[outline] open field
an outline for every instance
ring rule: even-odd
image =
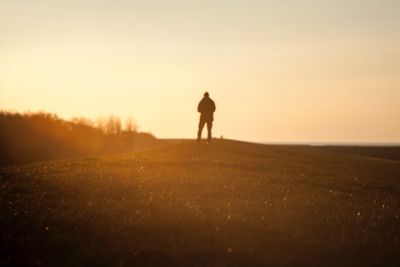
[[[296,146],[271,146],[232,141],[217,141],[211,145],[197,144],[188,141],[153,150],[115,156],[52,161],[4,168],[0,168],[0,266],[400,266],[400,148],[343,148]]]

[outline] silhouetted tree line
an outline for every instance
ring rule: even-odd
[[[132,151],[135,147],[157,142],[155,137],[147,133],[138,133],[136,125],[133,119],[127,119],[123,127],[120,118],[111,115],[107,118],[99,119],[95,122],[85,118],[75,118],[70,121],[64,120],[53,114],[45,113],[41,112],[37,113],[24,113],[24,114],[2,111],[0,113],[0,165],[6,165],[31,162],[43,160],[57,159],[81,156],[88,156]]]

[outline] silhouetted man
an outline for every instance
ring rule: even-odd
[[[209,97],[209,93],[205,91],[203,99],[199,102],[198,107],[198,112],[201,113],[198,131],[197,141],[200,142],[203,129],[205,124],[207,124],[208,136],[208,142],[211,142],[212,136],[211,129],[212,131],[213,113],[215,112],[216,108],[214,101]]]

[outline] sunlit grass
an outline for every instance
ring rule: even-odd
[[[67,265],[79,263],[114,265],[150,264],[196,265],[238,265],[245,266],[270,264],[274,266],[299,265],[366,265],[399,263],[400,210],[399,191],[400,163],[396,161],[372,159],[331,152],[323,148],[268,146],[222,141],[208,146],[186,143],[152,151],[108,157],[46,162],[30,165],[2,169],[0,177],[3,230],[2,243],[8,245],[3,263],[17,264],[16,255],[25,255],[24,261]]]

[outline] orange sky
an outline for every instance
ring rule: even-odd
[[[204,91],[208,91],[217,104],[214,132],[216,136],[262,142],[400,142],[400,15],[400,2],[392,0],[374,1],[370,0],[242,1],[84,1],[26,1],[17,0],[0,2],[0,108],[21,111],[43,110],[56,113],[65,118],[76,116],[96,117],[113,114],[123,117],[133,116],[137,121],[140,130],[149,131],[160,137],[195,138],[198,116],[195,108]]]

